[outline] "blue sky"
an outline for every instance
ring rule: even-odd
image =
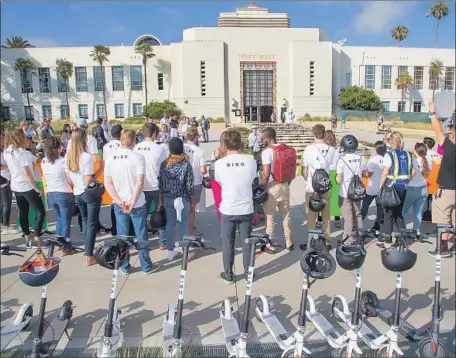
[[[248,5],[249,1],[145,1],[141,2],[129,1],[102,2],[90,1],[71,2],[62,0],[57,2],[51,1],[45,2],[35,1],[1,2],[1,28],[2,44],[5,38],[17,35],[21,36],[36,46],[91,46],[95,44],[101,44],[110,46],[124,44],[130,46],[139,35],[150,33],[156,36],[165,44],[182,41],[182,29],[194,27],[216,27],[219,12],[233,12],[235,8]],[[255,1],[255,4],[269,8],[271,12],[286,12],[290,15],[292,27],[300,27],[321,28],[327,33],[328,39],[335,42],[344,38],[348,39],[347,45],[386,46],[396,45],[390,35],[390,29],[395,25],[401,24],[409,27],[409,36],[403,43],[403,47],[435,47],[435,20],[425,16],[428,8],[432,5],[433,1],[360,1],[356,2],[334,1]],[[440,23],[439,36],[440,48],[455,48],[455,9],[454,2],[450,2],[450,16]]]

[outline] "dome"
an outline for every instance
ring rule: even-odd
[[[134,45],[135,46],[139,45],[143,43],[147,43],[152,46],[160,46],[162,45],[160,40],[156,37],[150,34],[146,34],[139,37],[135,40]]]

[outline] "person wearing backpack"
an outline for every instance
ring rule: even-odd
[[[203,115],[201,118],[201,124],[203,140],[206,143],[210,142],[209,141],[209,134],[208,132],[210,128],[210,123],[208,119]]]
[[[338,161],[336,171],[336,182],[340,184],[339,193],[339,205],[341,208],[344,219],[344,227],[343,240],[349,238],[353,228],[359,230],[363,230],[363,220],[361,212],[361,204],[366,195],[366,191],[361,179],[366,173],[366,165],[364,157],[355,153],[358,147],[358,141],[353,135],[349,134],[342,137],[340,146],[342,151],[342,155]]]
[[[307,224],[309,230],[315,229],[317,225],[318,212],[314,212],[309,205],[311,199],[316,197],[327,203],[321,211],[323,231],[327,240],[327,248],[331,249],[330,238],[330,195],[331,185],[329,173],[333,161],[335,156],[335,148],[325,142],[325,126],[318,124],[311,128],[314,136],[314,142],[305,148],[302,160],[302,175],[305,181],[305,193]]]

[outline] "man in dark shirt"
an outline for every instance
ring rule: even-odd
[[[105,137],[104,130],[102,126],[103,119],[99,118],[96,122],[96,127],[95,125],[92,129],[92,134],[94,138],[95,138],[97,142],[97,146],[99,150],[102,150],[103,146],[107,143],[107,139]]]
[[[456,165],[455,161],[456,157],[456,150],[455,127],[454,123],[448,126],[448,131],[446,136],[444,133],[441,124],[436,114],[435,104],[431,101],[428,106],[430,112],[432,128],[436,135],[437,141],[442,147],[444,152],[441,163],[437,181],[439,188],[432,203],[432,222],[438,224],[447,224],[456,225]],[[450,257],[452,252],[455,248],[454,244],[451,249],[448,246],[449,233],[442,236],[442,257]],[[435,250],[428,253],[432,256],[436,255]]]

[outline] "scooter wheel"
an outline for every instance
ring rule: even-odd
[[[348,354],[348,347],[346,346],[342,348],[341,348],[338,356],[341,358],[355,358],[364,357],[367,355],[363,354],[359,354],[354,351],[352,351],[350,357]]]
[[[296,358],[295,354],[294,356],[294,351],[295,350],[291,349],[283,355],[280,357],[285,358]],[[300,358],[305,358],[309,357],[308,355],[303,352],[301,352]]]
[[[432,339],[431,338],[427,338],[420,342],[419,349],[419,357],[423,358],[434,357],[441,358],[445,358],[449,356],[449,354],[444,344],[440,341],[436,342],[438,343],[433,343]]]
[[[262,314],[264,311],[263,302],[261,298],[257,297],[256,300],[256,307]],[[255,310],[255,316],[259,322],[262,322],[262,319],[260,315],[258,314],[256,308]]]
[[[339,311],[343,312],[343,304],[341,300],[338,297],[334,298],[334,299],[332,303],[331,310],[333,316],[338,322],[342,322],[342,320],[339,315],[335,314],[335,308],[339,309]],[[345,349],[344,347],[343,349]]]
[[[376,317],[377,315],[376,309],[380,308],[380,302],[377,296],[374,292],[370,291],[364,291],[366,292],[362,292],[360,299],[360,312],[364,315],[370,317]]]
[[[63,321],[67,319],[71,319],[73,312],[72,306],[72,302],[70,300],[66,300],[68,301],[65,301],[61,308],[59,313],[58,318],[61,321]]]
[[[377,353],[376,357],[379,358],[403,358],[403,356],[399,355],[394,350],[390,356],[388,353],[388,346],[385,346],[383,347],[377,351]]]
[[[33,306],[29,306],[25,312],[21,322],[24,322],[29,318],[33,317]],[[31,322],[31,319],[23,328],[23,330],[26,330],[29,326]]]

